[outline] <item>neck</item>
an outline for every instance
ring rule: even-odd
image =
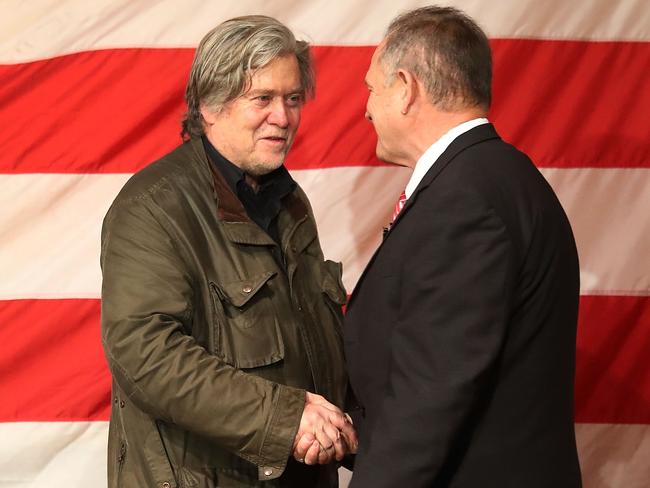
[[[414,167],[420,156],[432,145],[451,129],[463,123],[477,118],[486,117],[487,115],[484,110],[478,109],[465,110],[454,112],[444,112],[439,110],[432,106],[429,106],[428,110],[424,110],[420,117],[417,117],[418,121],[413,123],[411,133],[411,145],[412,149],[410,158],[412,162],[409,166]]]

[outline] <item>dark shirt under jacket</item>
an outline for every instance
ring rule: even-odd
[[[245,180],[246,173],[227,159],[203,136],[202,140],[207,154],[217,170],[221,173],[234,193],[242,203],[249,217],[272,237],[279,244],[279,236],[277,231],[276,220],[282,206],[281,200],[295,189],[296,184],[285,167],[283,166],[267,174],[257,178],[259,187],[257,193]]]
[[[280,266],[286,270],[286,264],[282,253],[277,225],[277,219],[282,207],[282,199],[293,192],[297,185],[290,175],[287,169],[283,166],[265,175],[256,178],[258,185],[257,193],[246,181],[246,172],[224,157],[209,141],[206,137],[202,135],[202,141],[209,159],[219,173],[223,176],[229,187],[241,202],[249,218],[267,233],[278,245],[272,251],[274,257]],[[324,486],[330,486],[335,482],[330,479],[319,484],[319,477],[325,471],[322,467],[315,468],[298,463],[290,456],[286,471],[290,476],[302,480],[300,485],[317,487]],[[331,475],[336,477],[336,471]]]

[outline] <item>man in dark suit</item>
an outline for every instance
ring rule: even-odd
[[[350,488],[478,487],[483,488],[572,488],[581,486],[573,423],[573,396],[576,328],[579,288],[578,258],[570,224],[553,191],[526,155],[503,141],[486,118],[491,96],[491,55],[487,37],[473,21],[454,8],[427,7],[406,13],[394,20],[374,55],[366,78],[369,91],[366,114],[378,134],[377,154],[380,159],[415,169],[405,191],[405,202],[356,286],[349,303],[345,329],[346,353],[353,390],[362,408],[356,424],[360,434],[360,444]]]

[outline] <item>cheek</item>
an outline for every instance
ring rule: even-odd
[[[263,126],[266,119],[266,115],[264,112],[252,109],[248,111],[243,115],[239,121],[238,128],[244,131],[255,132]]]
[[[373,112],[372,107],[371,97],[370,95],[367,99],[366,104],[366,111],[371,117]]]
[[[299,124],[301,120],[301,117],[302,107],[294,107],[296,108],[291,108],[287,113],[290,123],[290,125],[294,127],[295,130]]]
[[[378,132],[379,133],[383,131],[384,124],[384,120],[382,116],[382,114],[380,110],[375,109],[371,114],[372,118],[373,116],[372,122],[374,127],[377,133]]]
[[[266,118],[260,118],[262,119],[253,120],[249,126],[250,130],[251,133],[262,132],[262,133],[267,132],[268,127],[269,125],[266,120]]]

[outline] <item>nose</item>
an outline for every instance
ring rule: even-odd
[[[280,99],[275,99],[270,107],[270,112],[268,118],[268,123],[278,126],[282,128],[286,128],[289,123],[288,112],[284,100]]]
[[[364,115],[367,120],[371,122],[372,122],[372,117],[368,111],[366,110]]]

